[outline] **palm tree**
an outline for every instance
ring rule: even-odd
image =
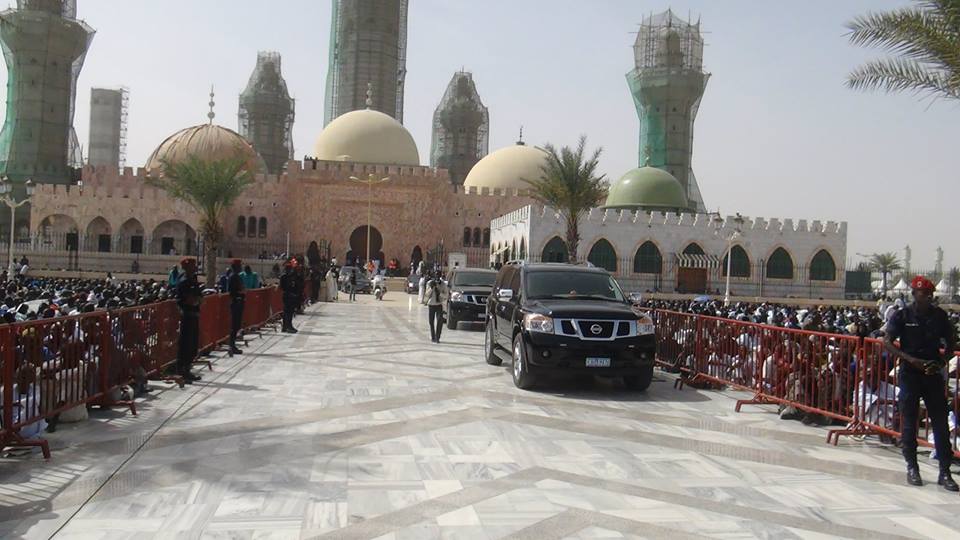
[[[915,0],[915,6],[882,13],[872,13],[856,18],[847,24],[849,40],[855,45],[877,47],[891,53],[892,57],[870,61],[856,69],[848,76],[847,86],[856,90],[883,90],[889,92],[906,91],[951,99],[960,99],[960,0]]]
[[[586,158],[586,136],[581,136],[575,150],[565,146],[558,151],[552,144],[547,144],[544,148],[548,155],[546,162],[542,165],[540,178],[534,180],[524,179],[531,187],[531,195],[535,200],[555,209],[564,217],[566,224],[566,243],[569,261],[576,262],[578,246],[580,240],[579,227],[580,220],[584,213],[601,203],[607,195],[607,185],[604,175],[597,176],[597,168],[602,148],[596,149],[590,156]]]
[[[870,256],[869,260],[869,264],[873,271],[881,272],[882,276],[882,296],[886,297],[888,284],[887,279],[888,275],[894,271],[901,270],[903,267],[896,254],[891,252],[885,253],[875,253]]]
[[[204,267],[206,271],[206,286],[211,287],[215,284],[216,255],[218,246],[223,237],[223,219],[226,211],[253,181],[253,176],[247,169],[247,159],[242,156],[218,160],[204,160],[194,154],[180,161],[173,162],[161,160],[163,172],[159,178],[150,178],[149,183],[167,192],[172,198],[184,201],[200,214],[200,231],[204,239]]]

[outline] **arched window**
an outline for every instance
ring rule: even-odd
[[[554,236],[544,247],[541,256],[541,262],[567,262],[569,259],[566,243],[558,236]]]
[[[473,239],[472,244],[476,247],[484,246],[482,237],[482,233],[480,228],[473,228]]]
[[[750,262],[747,254],[743,248],[738,245],[734,245],[730,251],[731,260],[730,261],[730,271],[731,277],[745,278],[749,278],[751,274]],[[722,263],[722,275],[726,277],[728,263],[726,254]]]
[[[815,281],[836,281],[836,266],[833,257],[825,250],[820,250],[814,256],[811,262],[810,269],[810,280]]]
[[[267,236],[267,217],[259,217],[259,229],[258,231],[259,237],[264,238]]]
[[[470,227],[465,227],[463,233],[463,246],[468,248],[471,244],[472,235]]]
[[[793,279],[794,273],[794,267],[792,259],[788,252],[782,248],[777,248],[771,255],[767,262],[766,277],[773,279]]]
[[[519,247],[518,259],[525,260],[526,258],[525,238],[521,238],[520,242]]]
[[[617,271],[617,258],[616,253],[612,245],[605,239],[599,239],[592,247],[588,255],[587,260],[595,266],[603,268],[613,273]]]
[[[516,260],[518,251],[517,246],[516,239],[513,239],[511,242],[510,248],[508,252],[508,256],[507,260],[509,261]]]
[[[656,245],[650,240],[641,245],[635,254],[634,261],[634,273],[657,274],[662,274],[662,257],[660,252]]]
[[[244,237],[246,234],[246,220],[243,216],[237,217],[237,226],[236,235],[239,237]]]
[[[692,242],[686,246],[682,253],[685,255],[704,255],[705,253],[703,249],[696,243]]]
[[[481,244],[485,247],[489,247],[490,245],[490,229],[488,228],[484,228],[482,233],[483,235],[483,244]]]
[[[257,220],[254,216],[250,216],[247,221],[247,236],[251,238],[256,237],[257,233]]]

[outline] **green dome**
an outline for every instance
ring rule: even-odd
[[[678,180],[669,173],[661,169],[647,166],[630,170],[616,182],[610,186],[605,208],[638,210],[653,209],[673,210],[686,209],[688,205],[684,189]]]

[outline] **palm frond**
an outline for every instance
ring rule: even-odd
[[[947,73],[932,69],[914,60],[891,58],[870,61],[854,70],[848,77],[847,82],[848,87],[855,90],[883,90],[889,92],[907,91],[919,94],[931,94],[960,99],[960,87],[955,83],[951,83],[950,77]]]

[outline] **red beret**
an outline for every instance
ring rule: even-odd
[[[180,266],[185,267],[189,266],[192,267],[196,265],[196,259],[188,257],[187,258],[183,258],[180,262]]]
[[[242,263],[241,259],[237,258],[235,258],[231,260],[231,265],[241,265]]]
[[[911,288],[915,290],[924,290],[932,292],[935,291],[935,286],[932,281],[927,278],[923,276],[916,276],[911,282]]]

